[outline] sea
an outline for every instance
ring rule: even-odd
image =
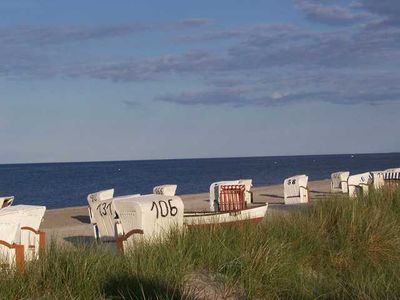
[[[190,159],[150,160],[93,162],[21,164],[0,164],[0,196],[15,196],[14,204],[44,205],[48,208],[58,208],[87,205],[87,194],[101,190],[114,188],[117,196],[137,193],[144,194],[152,193],[153,186],[164,184],[178,184],[177,194],[184,194],[208,192],[210,184],[216,181],[252,178],[254,186],[262,186],[282,183],[285,178],[295,175],[302,174],[308,175],[310,180],[317,180],[330,178],[330,174],[337,171],[349,171],[353,174],[396,167],[400,167],[400,153],[388,153],[384,154],[354,154],[332,155],[286,156]]]

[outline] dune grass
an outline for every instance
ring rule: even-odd
[[[218,295],[220,298],[265,299],[281,298],[310,299],[320,298],[325,299],[348,298],[369,299],[400,298],[400,190],[387,190],[372,192],[367,196],[354,199],[334,195],[327,201],[316,202],[308,209],[290,213],[274,214],[258,225],[254,224],[195,229],[185,232],[174,231],[166,241],[150,244],[141,244],[125,256],[117,255],[108,246],[99,244],[81,245],[74,248],[62,248],[52,243],[41,260],[27,264],[25,273],[7,272],[0,273],[0,299],[193,299]]]

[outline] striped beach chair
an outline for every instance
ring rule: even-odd
[[[209,194],[210,207],[210,211],[218,211],[218,198],[220,190],[220,186],[225,185],[235,185],[239,184],[240,181],[238,180],[232,180],[228,181],[223,181],[215,182],[210,185]]]
[[[245,195],[245,189],[246,191],[245,185],[219,185],[219,193],[217,201],[218,201],[218,212],[232,212],[242,210],[246,208]]]
[[[307,203],[309,200],[309,193],[307,183],[308,185],[308,176],[304,175],[297,175],[284,180],[284,204],[292,204]]]
[[[384,180],[400,180],[400,168],[394,168],[390,169],[386,169],[384,172]]]
[[[384,179],[385,185],[386,185],[390,188],[397,188],[400,184],[400,168],[392,168],[384,171]]]

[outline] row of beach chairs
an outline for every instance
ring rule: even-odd
[[[128,248],[134,246],[137,240],[148,240],[163,236],[173,228],[178,228],[248,221],[259,221],[264,219],[269,203],[258,205],[253,204],[252,179],[240,179],[238,180],[222,181],[211,183],[209,191],[209,210],[205,211],[189,212],[184,212],[184,205],[180,197],[176,196],[177,185],[163,185],[154,187],[152,194],[144,195],[137,194],[115,197],[113,189],[100,191],[87,196],[90,220],[94,230],[95,238],[104,242],[114,242],[118,249],[123,252]],[[46,210],[46,206],[22,205],[12,206],[15,197],[2,197],[0,201],[0,267],[8,267],[12,266],[22,270],[26,261],[31,261],[39,257],[45,246],[45,234],[39,229]],[[400,182],[400,168],[383,170],[351,175],[347,172],[336,172],[331,175],[331,192],[347,193],[351,198],[360,193],[367,193],[370,185],[377,189],[390,182]],[[288,205],[306,203],[310,201],[310,195],[308,187],[308,175],[297,175],[284,180],[284,203]]]
[[[115,198],[113,189],[101,191],[88,195],[88,207],[90,219],[93,226],[95,238],[104,242],[115,242],[119,250],[123,251],[138,239],[151,239],[163,236],[174,227],[179,228],[210,224],[243,221],[250,219],[255,221],[260,220],[265,216],[268,205],[264,204],[260,206],[250,207],[252,202],[251,179],[236,180],[215,182],[210,185],[209,195],[210,203],[209,210],[200,212],[184,212],[184,205],[180,197],[175,195],[177,185],[166,185],[155,187],[152,194],[146,195],[134,194]]]
[[[398,182],[400,179],[400,168],[394,168],[381,171],[375,171],[367,172],[359,174],[350,175],[350,172],[346,171],[336,172],[331,175],[331,192],[336,193],[342,193],[347,194],[351,197],[354,197],[360,194],[367,194],[371,185],[376,189],[380,189],[386,184],[390,184],[394,182]]]

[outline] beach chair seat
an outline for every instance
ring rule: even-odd
[[[123,252],[128,248],[133,246],[138,239],[150,241],[158,238],[162,238],[174,228],[183,228],[184,205],[180,197],[175,196],[155,195],[153,194],[140,196],[130,199],[124,199],[114,202],[115,211],[119,217],[119,221],[122,228],[123,234],[118,237],[117,244],[119,249]]]
[[[11,196],[7,197],[0,197],[0,209],[3,208],[10,206],[11,206],[14,200],[14,196]]]
[[[292,204],[307,203],[309,200],[309,196],[307,184],[308,184],[308,176],[304,175],[298,175],[285,179],[284,182],[284,203],[287,204]]]
[[[43,219],[46,210],[46,206],[24,205],[18,205],[12,206],[0,210],[0,221],[5,222],[18,224],[20,229],[20,237],[17,243],[24,246],[24,255],[25,261],[30,261],[38,258],[45,245],[45,233],[40,230],[40,225]]]
[[[331,192],[334,193],[338,192],[347,193],[348,191],[347,181],[350,174],[350,172],[344,171],[339,171],[341,172],[336,172],[331,174]]]
[[[155,194],[169,196],[175,196],[177,188],[177,185],[169,184],[165,185],[155,186],[153,189],[153,193]]]
[[[210,211],[218,211],[218,196],[220,192],[220,186],[223,185],[235,185],[239,184],[239,180],[232,180],[228,181],[223,181],[215,182],[210,185],[209,193]]]
[[[21,270],[24,268],[24,262],[25,264],[24,255],[24,246],[20,244],[20,240],[21,230],[20,224],[15,222],[4,222],[0,217],[0,264],[2,268],[16,267]]]
[[[138,196],[139,194],[123,196],[119,197],[113,197],[114,193],[114,189],[97,192],[92,194],[89,194],[87,198],[89,205],[88,209],[91,222],[93,227],[94,233],[95,238],[104,242],[115,241],[118,235],[119,230],[118,221],[118,216],[116,215],[113,203],[118,200],[127,199]]]
[[[348,180],[348,186],[349,192],[348,192],[350,197],[355,197],[359,194],[364,194],[364,195],[368,194],[369,186],[372,182],[372,174],[369,172],[359,174],[351,175]]]
[[[252,183],[252,179],[240,179],[239,182],[239,184],[241,184],[245,185],[245,189],[244,198],[246,204],[249,205],[252,203],[253,203],[253,194],[251,190],[252,186],[253,187]]]

